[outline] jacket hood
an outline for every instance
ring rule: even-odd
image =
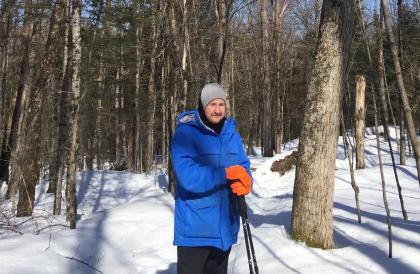
[[[188,125],[196,127],[205,132],[216,134],[214,130],[205,125],[201,120],[200,116],[197,110],[192,110],[194,111],[188,111],[181,113],[177,116],[177,127],[184,125]],[[220,134],[221,135],[234,133],[236,126],[236,122],[234,119],[230,118],[226,118],[223,128]]]

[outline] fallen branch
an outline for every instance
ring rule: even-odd
[[[99,270],[85,262],[80,260],[73,257],[69,257],[65,256],[64,257],[70,260],[74,260],[85,265],[98,272],[102,274],[104,274],[103,272]]]
[[[9,230],[21,235],[25,234],[19,231],[15,228],[11,226],[1,226],[2,229]]]
[[[61,226],[67,228],[69,228],[69,226],[62,224],[52,224],[54,225],[50,225],[40,229],[37,231],[38,233],[45,229],[57,226]]]

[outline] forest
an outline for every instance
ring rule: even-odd
[[[299,154],[294,182],[291,237],[312,246],[327,249],[336,247],[332,236],[332,215],[335,162],[339,135],[352,173],[368,165],[364,152],[365,130],[372,129],[376,135],[381,179],[398,180],[396,165],[403,166],[408,162],[414,163],[416,183],[420,187],[420,142],[417,136],[420,122],[420,0],[365,0],[343,1],[323,0],[78,0],[1,0],[0,8],[0,226],[18,231],[15,220],[20,217],[35,217],[36,187],[45,181],[52,208],[51,215],[65,215],[67,227],[75,229],[78,218],[78,174],[88,171],[109,171],[152,175],[163,169],[168,192],[175,192],[176,184],[172,167],[170,149],[179,113],[197,108],[201,89],[207,83],[221,83],[227,92],[227,116],[235,118],[246,152],[250,156],[272,157],[284,152],[287,144],[299,138]],[[390,150],[395,174],[387,177],[383,174],[380,146]],[[357,203],[359,190],[353,177],[351,183]],[[383,189],[389,232],[391,228],[389,211]],[[312,234],[318,224],[318,218],[323,219],[322,228]],[[398,183],[402,212],[406,211]],[[322,192],[322,197],[309,193]]]

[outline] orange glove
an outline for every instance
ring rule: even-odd
[[[251,180],[250,180],[245,183],[245,184],[240,181],[236,181],[236,182],[231,184],[231,188],[233,193],[234,193],[238,196],[242,196],[247,194],[250,193],[251,189]]]
[[[228,180],[232,180],[235,182],[231,184],[231,186],[232,192],[239,196],[245,195],[249,193],[251,191],[251,187],[252,179],[243,167],[239,165],[237,165],[226,168],[226,176]]]

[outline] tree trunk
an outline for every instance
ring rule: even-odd
[[[398,146],[399,144],[399,142],[397,130],[397,124],[393,110],[392,104],[391,102],[390,95],[387,82],[386,71],[384,66],[384,79],[385,91],[387,103],[389,107],[389,110],[391,114],[392,122],[393,120],[394,130],[395,130],[397,139],[396,140]]]
[[[30,45],[33,37],[37,31],[37,26],[35,23],[31,31],[30,27],[32,18],[31,17],[32,1],[26,1],[25,4],[24,20],[23,25],[23,54],[20,65],[19,82],[12,117],[12,121],[9,134],[7,134],[7,125],[4,129],[3,139],[1,144],[0,155],[0,181],[9,181],[9,166],[11,154],[15,146],[18,135],[19,120],[22,115],[22,110],[25,97],[24,93],[28,86],[27,79],[29,74],[30,62]],[[2,68],[2,80],[0,90],[2,94],[1,96],[4,96],[6,92],[6,67],[8,55],[7,53],[8,49],[9,24],[7,27],[6,38],[4,42],[4,52]],[[8,193],[10,194],[10,190],[16,186],[9,185]],[[8,18],[8,25],[10,19]],[[4,111],[3,107],[1,111]],[[1,112],[0,116],[3,116]]]
[[[406,165],[406,134],[404,118],[404,113],[401,106],[401,102],[400,105],[400,117],[401,115],[400,122],[400,165]]]
[[[374,69],[373,62],[371,57],[369,44],[365,27],[363,19],[360,0],[358,2],[358,9],[357,16],[358,14],[359,23],[362,29],[362,34],[364,39],[370,68],[369,72],[371,81],[371,91],[372,99],[374,110],[374,121],[375,125],[374,129],[376,137],[377,151],[380,169],[382,187],[383,201],[387,216],[388,232],[389,254],[389,258],[392,258],[392,230],[390,212],[388,205],[386,194],[386,187],[385,178],[383,170],[383,163],[381,153],[381,144],[379,139],[378,118],[378,112],[376,104],[376,98],[374,84]],[[391,156],[393,155],[391,150]]]
[[[132,172],[133,168],[133,155],[134,155],[133,151],[134,137],[133,135],[135,134],[133,124],[134,119],[131,117],[126,128],[124,132],[126,141],[125,149],[126,163],[126,169],[128,172]]]
[[[273,8],[273,24],[274,28],[272,32],[272,49],[275,57],[273,61],[272,82],[274,81],[274,91],[276,98],[272,101],[276,102],[276,107],[273,108],[275,112],[273,125],[275,138],[274,145],[274,149],[277,154],[281,153],[281,147],[283,140],[283,114],[284,100],[287,87],[286,73],[284,69],[282,69],[282,58],[284,50],[281,43],[280,39],[281,27],[283,19],[283,15],[285,10],[287,6],[287,3],[281,3],[280,1],[276,1]]]
[[[97,101],[96,118],[95,125],[96,155],[96,168],[101,171],[102,167],[102,160],[103,142],[102,117],[102,111],[103,113],[102,104],[102,100],[103,94],[105,90],[105,71],[103,57],[103,49],[100,50],[99,63],[98,86],[97,97]],[[104,30],[101,30],[101,41],[104,41]]]
[[[401,208],[403,216],[404,221],[407,221],[407,214],[404,205],[403,197],[396,167],[394,155],[392,145],[389,136],[388,116],[384,112],[383,117],[384,137],[388,136],[389,137],[384,139],[388,142],[388,144],[391,156],[392,164],[395,178],[398,190]],[[363,31],[367,50],[369,63],[371,68],[371,77],[373,83],[373,63],[371,56],[366,32],[365,31],[364,23],[362,18],[362,14],[361,7],[359,1],[359,15],[360,23],[362,26]],[[381,101],[382,105],[382,109],[385,110],[386,108],[385,92],[380,90]],[[371,84],[373,94],[375,92],[374,87],[374,83]],[[374,102],[375,108],[375,117],[376,115],[376,102]]]
[[[419,185],[420,187],[420,142],[417,141],[415,126],[413,117],[411,112],[411,108],[409,102],[407,92],[405,88],[404,81],[402,76],[402,72],[400,64],[400,60],[393,30],[393,26],[389,11],[388,2],[385,0],[381,0],[382,7],[382,11],[384,18],[386,30],[388,35],[388,39],[390,44],[394,65],[397,80],[398,88],[399,89],[406,120],[406,124],[414,151],[416,163]]]
[[[336,150],[338,138],[339,120],[341,94],[346,76],[354,23],[353,17],[354,1],[339,1],[327,0],[323,2],[315,63],[308,89],[304,120],[299,145],[299,158],[297,164],[293,197],[292,218],[292,239],[303,241],[308,245],[325,249],[334,248],[332,211],[333,207],[333,196]]]
[[[81,0],[72,0],[72,16],[71,20],[72,32],[72,42],[71,65],[72,69],[71,86],[70,122],[69,125],[69,138],[70,142],[68,162],[67,182],[68,192],[68,196],[67,219],[70,223],[70,229],[75,229],[76,227],[77,208],[76,187],[77,157],[77,146],[79,114],[80,82],[81,54],[80,20],[81,6]]]
[[[355,128],[356,150],[356,169],[364,169],[365,167],[364,147],[365,125],[365,90],[366,84],[364,75],[356,75],[356,87],[355,110]]]
[[[401,165],[405,165],[406,161],[406,143],[405,128],[405,124],[404,120],[405,115],[402,108],[401,107],[401,95],[399,100],[400,104],[400,114],[402,117],[400,120],[400,136],[401,140],[400,145],[400,163]],[[401,20],[401,4],[402,0],[398,0],[397,4],[398,16],[397,34],[398,40],[398,54],[401,61],[402,51],[402,41]],[[382,23],[382,16],[380,22]]]
[[[90,75],[91,71],[94,71],[95,75],[98,75],[95,82],[93,90],[89,90],[89,84],[85,84],[82,88],[84,90],[82,94],[90,93],[93,97],[90,105],[91,109],[91,114],[86,131],[86,146],[87,150],[86,155],[86,166],[87,170],[94,170],[94,162],[96,154],[96,148],[98,147],[96,137],[96,122],[98,118],[98,104],[99,102],[97,92],[99,92],[100,80],[99,76],[101,72],[96,72],[96,64],[92,64],[92,55],[94,52],[99,50],[101,58],[102,48],[97,47],[103,40],[103,26],[99,27],[102,20],[103,8],[104,4],[104,0],[99,0],[97,8],[94,12],[96,18],[93,24],[93,34],[92,43],[89,48],[88,55],[88,70]],[[99,40],[98,37],[98,30],[99,32]],[[91,81],[84,81],[85,83]],[[98,69],[102,69],[101,67]],[[98,164],[98,160],[96,163]]]
[[[172,139],[173,133],[175,129],[175,119],[176,121],[175,114],[176,116],[175,107],[175,90],[176,92],[175,83],[175,72],[173,67],[171,66],[173,57],[168,55],[168,93],[169,91],[167,102],[168,115],[167,119],[168,139],[168,145],[170,149],[172,144]],[[175,177],[172,165],[171,157],[171,153],[168,153],[168,192],[175,193],[176,186]],[[176,53],[173,49],[168,52],[172,55]]]
[[[178,101],[180,102],[180,110],[185,111],[187,102],[186,94],[187,90],[186,88],[188,83],[184,81],[185,73],[181,72],[176,73],[179,67],[183,68],[183,60],[185,60],[185,65],[184,63],[185,70],[187,65],[186,61],[187,55],[187,49],[183,47],[186,45],[181,41],[185,40],[185,30],[184,33],[184,38],[182,39],[179,34],[177,21],[175,15],[175,2],[176,1],[172,0],[168,2],[169,13],[171,42],[173,47],[171,56],[173,60],[173,65],[177,68],[176,72],[174,69],[174,74],[179,74],[173,79],[174,83],[173,85],[174,89],[173,93],[174,97],[180,97],[179,100],[173,101],[175,105],[174,106],[177,114],[178,108]],[[185,2],[186,7],[183,11],[183,14],[185,14],[188,7]],[[179,86],[182,86],[182,92],[179,92]],[[183,45],[181,49],[181,42]],[[181,79],[178,82],[177,79]]]
[[[217,80],[219,83],[223,83],[222,73],[224,61],[226,50],[226,34],[228,29],[229,17],[229,10],[230,4],[225,0],[215,0],[215,10],[216,18],[218,26],[217,49]]]
[[[231,117],[235,117],[235,56],[234,51],[232,51],[231,56],[231,63],[230,78],[229,99],[230,115]],[[234,42],[232,38],[232,48],[234,48]]]
[[[18,176],[21,180],[19,186],[19,199],[17,207],[17,216],[28,216],[32,214],[35,194],[35,186],[38,182],[40,171],[40,146],[35,144],[41,144],[41,101],[43,97],[43,93],[47,86],[57,59],[54,55],[54,47],[57,42],[60,10],[62,7],[59,0],[54,3],[51,15],[50,26],[44,54],[37,78],[35,83],[31,90],[27,113],[31,113],[25,119],[22,138],[24,138],[22,149],[18,149],[17,156],[18,161],[17,166],[19,174]],[[22,172],[24,168],[25,172]]]
[[[270,67],[268,55],[272,53],[269,52],[268,23],[268,0],[261,0],[260,3],[261,20],[262,46],[262,62],[263,70],[263,85],[261,89],[262,102],[261,109],[262,128],[261,133],[261,139],[263,154],[264,157],[273,157],[273,138],[271,109],[271,99],[272,95],[270,81]]]
[[[167,104],[167,95],[166,97],[167,91],[167,75],[165,65],[163,65],[161,69],[161,81],[162,85],[161,89],[162,109],[162,114],[161,121],[162,125],[161,129],[161,146],[162,162],[162,166],[164,167],[166,166],[167,152],[168,136],[166,128],[167,124],[166,125],[167,117],[167,112],[168,112],[166,108]],[[163,59],[166,60],[166,58]]]
[[[53,183],[55,186],[55,194],[53,215],[61,215],[62,193],[62,176],[65,168],[64,163],[67,156],[67,149],[69,142],[69,137],[68,135],[70,114],[69,96],[68,96],[70,89],[70,75],[71,53],[73,45],[71,39],[71,35],[69,34],[70,22],[70,12],[71,7],[69,2],[66,0],[66,10],[65,14],[66,18],[65,40],[65,50],[63,56],[63,73],[61,83],[59,106],[58,123],[58,140],[56,149],[54,166],[51,170],[51,176],[55,182]]]
[[[3,4],[1,12],[2,12],[0,20],[0,37],[2,37],[1,46],[1,61],[2,59],[0,70],[0,126],[4,124],[6,120],[6,105],[7,81],[8,75],[7,77],[9,58],[9,47],[10,29],[12,21],[12,11],[16,1],[12,0],[13,1],[7,1]],[[2,163],[4,162],[0,156],[0,183],[2,179],[2,174],[5,170],[5,167],[8,162],[5,162],[3,166]],[[5,142],[6,138],[4,136],[2,141],[2,135],[7,137],[7,127],[5,127],[5,131],[3,132],[0,131],[0,145]],[[25,27],[23,35],[26,41]],[[28,6],[26,2],[25,13]],[[0,155],[2,154],[4,150],[0,150]],[[25,20],[28,16],[26,13]]]
[[[52,155],[52,162],[49,168],[49,187],[48,192],[55,192],[54,214],[59,215],[61,214],[61,178],[59,178],[60,169],[62,169],[66,151],[65,149],[67,138],[66,140],[67,120],[67,95],[69,90],[68,67],[69,57],[68,53],[71,46],[69,39],[69,13],[70,7],[69,0],[63,0],[64,10],[64,40],[62,72],[60,84],[60,89],[54,95],[56,99],[57,106],[54,106],[56,111],[54,115],[58,121],[57,122],[57,142],[53,143],[55,144]],[[56,211],[57,203],[59,203],[59,207]],[[60,186],[57,192],[57,184]]]
[[[120,64],[118,69],[117,70],[116,78],[115,101],[115,117],[114,121],[115,121],[114,127],[115,131],[115,165],[118,166],[121,164],[121,146],[122,148],[121,141],[121,126],[122,118],[121,120],[122,108],[122,85],[120,77],[121,77],[122,69],[122,62],[123,48],[121,43],[120,45]],[[122,39],[121,36],[120,39]],[[121,33],[120,36],[122,35]]]
[[[187,0],[183,0],[183,7],[182,11],[183,11],[182,17],[183,23],[183,48],[181,62],[181,68],[182,68],[181,72],[182,94],[182,98],[181,102],[182,106],[182,110],[185,111],[187,107],[188,87],[188,83],[187,76],[188,78],[187,61],[187,57],[189,49],[189,28],[187,23],[188,15],[188,9],[190,5],[187,5]]]
[[[343,135],[343,139],[344,147],[347,157],[349,165],[350,172],[351,178],[351,185],[354,191],[355,195],[356,209],[357,209],[358,223],[361,224],[361,213],[359,199],[359,188],[356,183],[355,179],[355,175],[353,165],[353,156],[349,148],[349,139],[347,133],[347,129],[345,128],[344,119],[342,115],[341,119],[341,123]]]
[[[135,23],[136,47],[136,57],[135,88],[135,113],[136,117],[135,130],[135,171],[141,174],[142,170],[142,156],[140,152],[141,150],[141,132],[145,126],[142,126],[142,118],[140,106],[141,100],[141,79],[140,79],[143,69],[144,65],[144,61],[142,55],[142,46],[143,26],[140,22],[141,22],[140,18],[136,18]],[[140,16],[140,4],[137,4],[136,17]]]
[[[149,99],[148,110],[147,135],[146,171],[151,171],[153,163],[154,153],[154,125],[156,105],[156,85],[155,80],[156,74],[156,70],[158,39],[158,30],[157,32],[158,17],[159,15],[156,6],[152,8],[155,9],[153,17],[152,26],[152,31],[151,40],[152,44],[150,64],[150,72],[148,88],[148,101]]]
[[[377,38],[378,52],[378,67],[379,89],[379,96],[381,101],[383,116],[384,114],[384,120],[387,121],[389,120],[388,109],[388,105],[386,97],[385,88],[385,71],[383,47],[382,23],[382,16],[377,16],[375,11],[375,13],[374,18],[375,16]],[[384,136],[386,139],[390,137],[385,134]],[[390,107],[392,107],[391,104]]]
[[[386,187],[385,178],[383,170],[383,163],[381,154],[381,150],[378,131],[379,133],[378,124],[378,119],[375,94],[373,88],[372,90],[372,94],[374,109],[374,115],[375,127],[376,139],[378,158],[379,162],[381,179],[382,187],[383,200],[386,213],[387,216],[388,234],[389,258],[392,258],[392,229],[390,211],[387,200],[386,191]]]

